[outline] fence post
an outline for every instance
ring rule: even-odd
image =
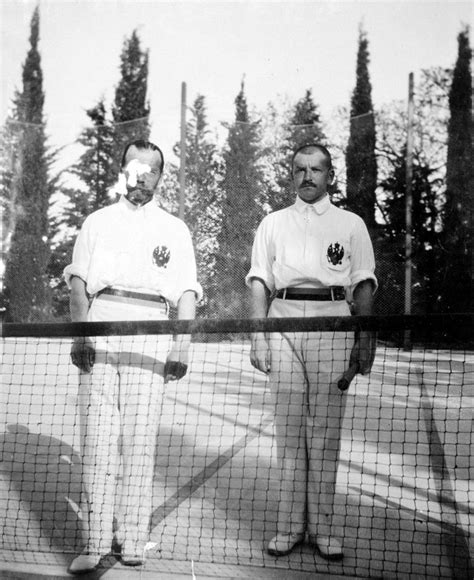
[[[182,81],[181,90],[181,129],[180,152],[179,184],[179,218],[184,220],[185,183],[186,157],[186,83]]]
[[[413,73],[409,73],[408,108],[407,133],[406,158],[406,184],[405,207],[405,222],[406,226],[405,245],[405,307],[404,311],[406,315],[411,315],[412,295],[412,207],[413,203],[412,194],[413,162],[413,128],[414,106],[414,77]],[[410,330],[406,330],[404,337],[404,350],[411,350],[411,335]]]

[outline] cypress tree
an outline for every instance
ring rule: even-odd
[[[120,58],[120,80],[116,88],[112,114],[115,125],[115,146],[116,150],[115,163],[115,169],[118,173],[122,151],[126,144],[135,139],[148,139],[150,133],[149,122],[150,108],[147,98],[149,56],[148,51],[142,50],[140,40],[135,29],[130,38],[125,39]]]
[[[375,213],[377,177],[377,169],[375,151],[376,136],[371,91],[371,85],[368,68],[369,62],[368,40],[365,32],[361,29],[359,33],[359,41],[356,74],[356,85],[353,92],[351,104],[350,135],[346,155],[347,194],[347,207],[363,218],[369,230],[373,232],[375,227]]]
[[[450,117],[448,127],[448,144],[446,178],[446,200],[444,208],[443,239],[446,252],[446,266],[444,274],[442,303],[444,311],[459,312],[469,311],[474,306],[472,262],[473,242],[473,207],[472,130],[472,86],[470,66],[471,58],[468,30],[466,27],[458,36],[458,54],[449,96]]]
[[[0,133],[0,192],[1,214],[1,234],[2,262],[4,263],[7,258],[11,242],[11,238],[15,228],[18,189],[16,181],[18,174],[15,167],[18,161],[19,134],[17,122],[10,113]]]
[[[193,238],[199,277],[201,283],[205,289],[205,306],[209,306],[209,298],[214,295],[213,291],[215,279],[215,255],[219,222],[218,184],[221,176],[221,168],[218,158],[216,145],[210,137],[205,99],[204,95],[197,95],[190,109],[191,116],[186,124],[186,176],[184,221],[190,229]],[[181,155],[180,143],[176,143],[174,150],[177,156]],[[171,169],[178,182],[178,167],[172,167]],[[175,197],[179,194],[176,190]]]
[[[29,48],[22,72],[22,91],[18,93],[14,106],[14,116],[18,129],[17,154],[14,164],[15,172],[13,179],[15,211],[15,224],[5,270],[5,294],[7,313],[7,319],[17,322],[30,322],[49,319],[51,315],[51,295],[47,274],[47,266],[49,258],[49,229],[48,212],[50,198],[55,181],[49,179],[48,174],[52,158],[47,149],[43,113],[44,100],[43,79],[40,54],[38,49],[40,18],[38,6],[33,13],[30,29]]]
[[[112,195],[111,189],[117,178],[114,172],[114,131],[111,122],[107,119],[105,105],[103,99],[86,112],[92,125],[84,129],[77,141],[86,149],[75,165],[70,169],[69,173],[80,181],[80,187],[72,188],[63,188],[62,192],[69,199],[63,215],[55,224],[55,233],[65,232],[54,246],[49,266],[50,275],[54,292],[54,310],[57,317],[65,317],[68,311],[69,292],[64,281],[62,273],[66,265],[71,262],[74,243],[79,230],[85,218],[91,213],[112,203],[115,199]]]
[[[286,142],[281,149],[280,158],[277,162],[277,166],[276,171],[277,175],[278,191],[271,192],[268,196],[268,203],[272,211],[291,205],[294,201],[295,196],[292,185],[291,169],[291,160],[294,150],[305,144],[315,142],[325,144],[326,138],[322,125],[318,107],[315,103],[313,98],[311,89],[308,89],[305,94],[295,105],[291,111],[291,115],[286,128],[288,136]]]
[[[206,216],[212,213],[212,206],[216,199],[216,183],[218,179],[219,167],[217,159],[217,146],[210,140],[207,119],[205,97],[199,94],[190,108],[191,118],[187,121],[186,134],[186,176],[185,221],[191,231],[197,234],[202,230]],[[174,150],[180,156],[180,147],[178,143]]]
[[[81,192],[78,198],[72,198],[73,210],[70,214],[69,226],[75,226],[74,221],[78,216],[83,219],[90,213],[108,205],[115,200],[110,197],[110,189],[117,180],[117,176],[114,172],[114,128],[107,118],[105,105],[103,99],[86,112],[91,122],[91,126],[84,129],[78,140],[85,149],[78,162],[73,168],[71,172],[82,181],[85,186],[85,195]]]
[[[256,228],[262,217],[263,213],[259,202],[262,196],[262,189],[263,178],[259,163],[260,154],[258,125],[250,120],[243,82],[241,89],[235,100],[235,122],[230,126],[224,158],[224,174],[221,186],[222,199],[221,204],[221,224],[217,239],[216,273],[219,283],[213,308],[220,317],[233,317],[246,316],[242,299],[246,291],[244,279],[249,270],[252,245]]]
[[[323,130],[318,106],[315,103],[312,94],[312,90],[308,89],[305,94],[296,104],[293,110],[289,125],[289,134],[288,145],[291,150],[291,155],[296,148],[305,144],[314,142],[323,143],[327,140]]]

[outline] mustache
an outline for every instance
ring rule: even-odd
[[[127,193],[132,195],[141,196],[146,196],[153,195],[154,191],[148,189],[137,187],[127,187]]]
[[[315,184],[311,181],[303,181],[300,186],[300,188],[309,187],[315,187]]]

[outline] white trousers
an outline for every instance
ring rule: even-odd
[[[281,478],[280,497],[277,528],[279,532],[302,533],[306,531],[313,535],[332,535],[335,490],[342,424],[346,402],[346,393],[338,390],[337,381],[347,368],[354,341],[353,333],[341,332],[289,332],[269,334],[272,360],[270,378],[275,414],[275,430],[277,445],[277,454]],[[349,305],[344,301],[327,302],[313,301],[296,301],[275,299],[270,306],[269,317],[350,316]]]
[[[79,398],[81,423],[81,441],[83,464],[83,490],[81,507],[90,549],[104,554],[110,551],[113,538],[113,523],[116,518],[118,539],[132,549],[142,549],[149,536],[149,525],[152,508],[152,489],[157,431],[162,402],[164,365],[170,345],[171,336],[125,336],[121,337],[99,337],[95,338],[96,358],[91,374],[81,373]],[[132,320],[151,320],[168,319],[164,306],[156,303],[118,300],[104,296],[94,300],[89,311],[89,321]]]

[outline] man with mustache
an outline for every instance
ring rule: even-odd
[[[320,555],[329,561],[343,558],[342,545],[336,534],[333,519],[335,490],[341,431],[347,393],[338,387],[338,382],[350,365],[364,375],[370,371],[375,353],[375,339],[369,332],[361,332],[355,340],[352,332],[286,332],[268,334],[256,333],[251,336],[251,362],[255,368],[269,375],[275,414],[275,428],[281,484],[276,536],[269,543],[267,549],[270,554],[280,556],[288,554],[307,537]],[[251,314],[252,318],[282,317],[350,316],[352,302],[354,314],[369,315],[372,311],[373,294],[377,285],[373,250],[366,226],[360,216],[333,206],[327,192],[328,185],[335,179],[330,152],[321,144],[308,144],[296,150],[292,159],[292,178],[296,196],[295,204],[266,216],[257,230],[252,252],[251,268],[246,278],[251,298]]]
[[[164,382],[179,379],[186,374],[190,337],[177,336],[171,345],[170,336],[130,336],[80,337],[74,339],[71,351],[72,362],[81,371],[79,394],[83,472],[82,517],[86,529],[87,543],[82,553],[73,560],[69,569],[74,574],[88,573],[98,567],[101,557],[110,553],[114,532],[114,515],[116,520],[115,538],[121,549],[122,564],[134,566],[142,564],[149,535],[156,436]],[[159,207],[155,194],[163,171],[164,160],[161,150],[150,141],[137,140],[127,146],[122,157],[122,170],[116,190],[121,196],[118,202],[97,211],[87,217],[75,243],[72,262],[64,271],[71,292],[70,305],[72,322],[93,321],[167,320],[169,305],[176,307],[178,319],[194,319],[196,299],[201,298],[201,288],[196,279],[196,265],[190,233],[185,224]]]

